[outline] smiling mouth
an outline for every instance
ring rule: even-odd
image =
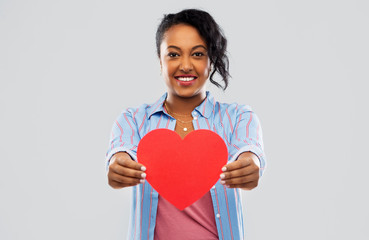
[[[189,82],[194,80],[198,78],[195,76],[176,76],[175,78],[180,81],[185,82]]]

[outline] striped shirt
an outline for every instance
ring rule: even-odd
[[[222,137],[226,144],[228,149],[228,161],[232,162],[243,152],[251,152],[257,155],[260,161],[260,177],[265,169],[265,158],[263,149],[262,132],[258,118],[249,106],[244,105],[219,103],[207,92],[206,99],[192,111],[194,129],[207,129],[215,132]],[[113,125],[111,136],[109,149],[106,156],[106,167],[108,168],[110,158],[117,152],[127,152],[132,158],[136,160],[137,147],[141,138],[150,131],[159,128],[175,129],[176,120],[168,114],[163,106],[167,94],[164,94],[160,99],[153,104],[144,104],[136,108],[129,108],[121,113]],[[244,239],[244,233],[242,203],[240,188],[227,188],[218,181],[210,190],[214,211],[215,218],[219,239],[224,240],[237,239]],[[153,240],[154,234],[158,201],[158,194],[147,181],[145,183],[137,185],[133,187],[133,197],[128,236],[128,240],[145,239]]]

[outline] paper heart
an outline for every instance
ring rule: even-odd
[[[227,162],[228,153],[227,148],[222,138],[214,132],[207,130],[197,130],[190,133],[182,140],[180,136],[174,131],[167,129],[156,129],[145,135],[140,141],[138,146],[137,155],[138,162],[142,163],[146,168],[146,179],[155,190],[163,197],[179,209],[182,210],[201,198],[219,179],[221,173],[221,169]]]

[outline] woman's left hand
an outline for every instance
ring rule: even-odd
[[[250,190],[258,186],[259,177],[260,163],[258,157],[254,154],[250,152],[245,152],[240,154],[236,161],[228,164],[222,168],[223,172],[220,176],[221,180],[221,184],[222,184],[230,188],[240,188],[246,190]]]

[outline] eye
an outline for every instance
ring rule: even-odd
[[[170,52],[166,55],[172,58],[180,56],[179,55],[179,54],[174,52]]]
[[[197,52],[193,53],[193,56],[198,57],[206,56],[205,55],[205,54],[201,52]]]

